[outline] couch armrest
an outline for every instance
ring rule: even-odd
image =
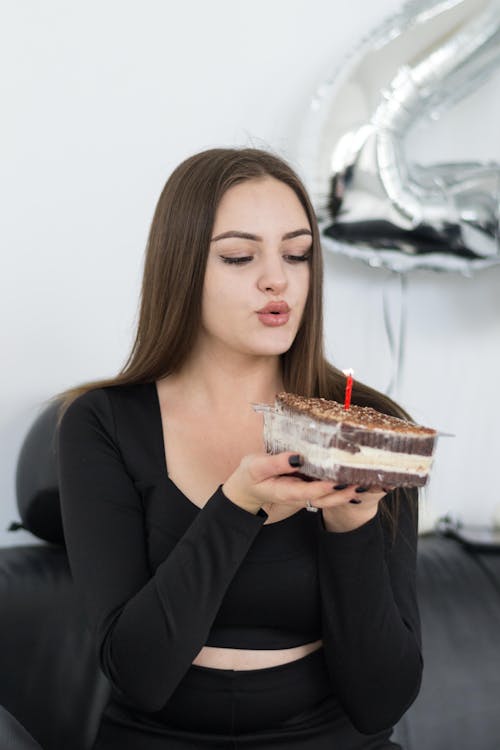
[[[0,747],[4,750],[42,750],[41,747],[24,728],[4,707],[0,706]]]
[[[81,604],[74,592],[65,550],[53,545],[0,548],[0,661],[3,676],[0,681],[0,705],[13,714],[46,750],[88,750],[93,743],[102,711],[109,695],[108,681],[100,671],[89,632],[86,627]]]

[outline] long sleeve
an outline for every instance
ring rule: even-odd
[[[255,515],[239,507],[224,495],[220,485],[171,552],[152,575],[146,550],[147,530],[140,496],[126,469],[117,443],[109,398],[103,389],[95,389],[76,399],[63,416],[58,435],[59,483],[64,532],[72,577],[78,593],[82,598],[102,669],[121,698],[136,707],[153,712],[164,706],[206,641],[226,590],[268,515],[263,511]]]
[[[413,518],[407,502],[402,501],[399,518],[397,538],[392,548],[387,528],[379,510],[373,519],[352,532],[338,533],[326,531],[322,515],[318,520],[318,545],[323,637],[327,666],[338,699],[358,731],[368,734],[392,727],[416,698],[420,687],[423,664],[421,652],[421,633],[416,591],[417,518]]]

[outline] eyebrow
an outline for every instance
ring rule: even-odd
[[[246,232],[234,230],[229,230],[212,238],[211,241],[212,242],[222,239],[233,237],[257,241],[262,241],[262,237]],[[298,236],[304,235],[308,235],[312,236],[310,229],[302,228],[285,234],[282,236],[282,240],[291,239]]]

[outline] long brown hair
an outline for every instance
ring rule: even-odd
[[[268,151],[252,148],[213,148],[193,155],[178,165],[167,180],[156,205],[147,240],[137,330],[131,351],[123,367],[115,377],[81,384],[54,395],[49,401],[61,400],[57,425],[71,402],[89,390],[102,387],[153,382],[181,369],[194,345],[201,323],[201,304],[205,271],[216,210],[224,194],[230,187],[247,180],[271,177],[281,181],[294,190],[308,217],[313,236],[310,266],[310,287],[301,324],[290,350],[281,355],[283,383],[287,392],[342,401],[345,383],[345,375],[325,359],[323,337],[323,263],[319,232],[315,213],[303,183],[293,169],[280,157]],[[359,381],[355,381],[352,394],[352,403],[373,408],[381,412],[411,420],[410,416],[393,400]],[[391,524],[394,538],[400,503],[404,498],[416,513],[417,490],[398,489],[386,496],[381,503],[382,512]]]

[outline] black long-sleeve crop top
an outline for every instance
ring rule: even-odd
[[[415,582],[417,527],[408,508],[402,507],[394,546],[379,512],[371,521],[348,533],[327,532],[320,512],[313,514],[304,509],[279,522],[263,525],[267,515],[262,509],[254,516],[228,499],[219,486],[201,509],[184,496],[167,475],[160,409],[155,383],[96,388],[77,398],[65,412],[58,434],[58,464],[64,532],[74,584],[82,597],[102,669],[110,681],[115,695],[127,704],[152,712],[162,709],[204,645],[256,649],[285,649],[322,638],[333,690],[358,730],[369,733],[394,725],[418,694],[422,669],[420,625]]]

